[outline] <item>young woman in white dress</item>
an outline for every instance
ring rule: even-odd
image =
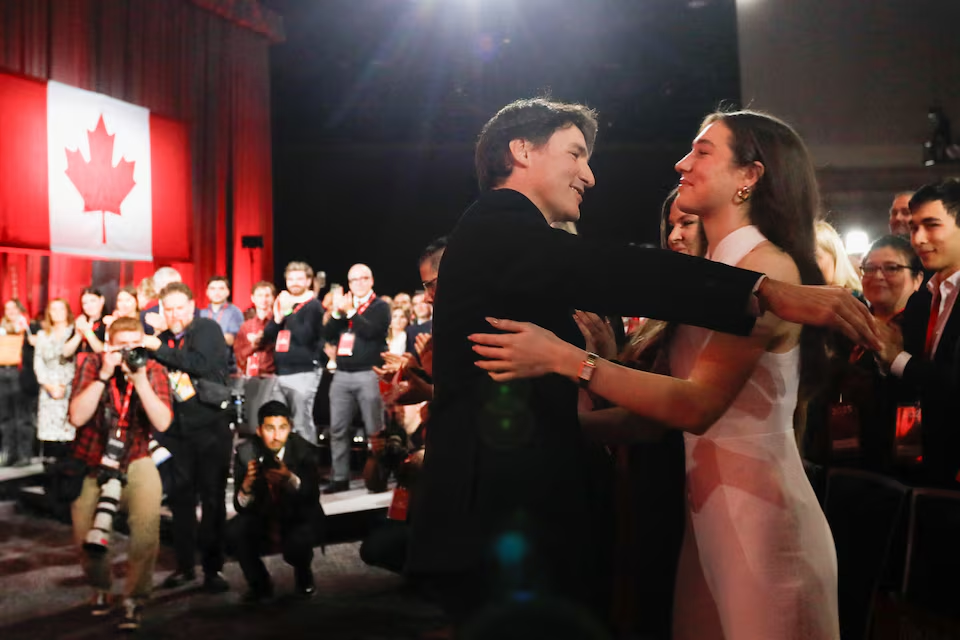
[[[792,427],[799,394],[823,364],[823,347],[816,334],[766,313],[759,318],[750,337],[725,335],[693,327],[679,327],[670,346],[671,377],[630,369],[599,359],[588,388],[619,408],[591,413],[583,427],[640,434],[664,427],[684,430],[687,474],[687,526],[676,585],[673,636],[678,639],[776,640],[838,640],[836,555],[830,530],[804,472]],[[803,142],[787,124],[765,114],[745,111],[712,115],[705,119],[688,155],[675,166],[682,176],[677,203],[680,209],[700,217],[709,244],[707,258],[759,272],[790,283],[819,284],[823,282],[815,259],[814,220],[819,198],[813,167]],[[533,324],[491,319],[493,326],[507,333],[470,336],[478,353],[488,359],[476,363],[498,381],[556,373],[576,381],[587,353]],[[677,295],[683,295],[683,282],[676,282]]]

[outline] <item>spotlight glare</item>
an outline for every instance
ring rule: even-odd
[[[859,230],[851,230],[846,234],[844,243],[846,251],[850,255],[861,255],[866,252],[869,246],[869,238],[866,232]]]

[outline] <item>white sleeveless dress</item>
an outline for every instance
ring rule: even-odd
[[[793,431],[793,415],[797,400],[800,356],[798,347],[786,353],[765,353],[731,407],[702,437],[684,433],[687,477],[687,524],[676,583],[673,636],[675,640],[839,640],[836,553],[830,529],[804,471]],[[680,327],[670,347],[671,373],[678,378],[688,378],[698,356],[714,334],[702,328]],[[727,235],[708,258],[733,266],[766,239],[753,225]]]

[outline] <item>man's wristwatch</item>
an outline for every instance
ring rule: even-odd
[[[579,386],[584,389],[588,387],[596,368],[596,362],[599,357],[596,353],[588,353],[586,359],[581,362],[577,375]]]

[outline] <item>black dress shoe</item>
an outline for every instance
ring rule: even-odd
[[[296,591],[299,596],[308,598],[313,596],[316,590],[315,586],[313,573],[311,568],[309,566],[305,567],[295,567],[295,579]]]
[[[211,573],[206,573],[204,578],[203,587],[204,591],[211,593],[223,593],[230,590],[230,586],[223,576],[221,572],[213,572]]]
[[[332,481],[329,485],[322,490],[322,494],[332,494],[350,490],[349,481]]]
[[[247,592],[241,598],[242,603],[250,605],[260,604],[273,598],[273,584],[269,582],[264,585],[251,585]]]
[[[166,589],[174,589],[196,581],[196,575],[193,571],[187,572],[182,572],[178,571],[168,576],[161,584],[161,588]]]

